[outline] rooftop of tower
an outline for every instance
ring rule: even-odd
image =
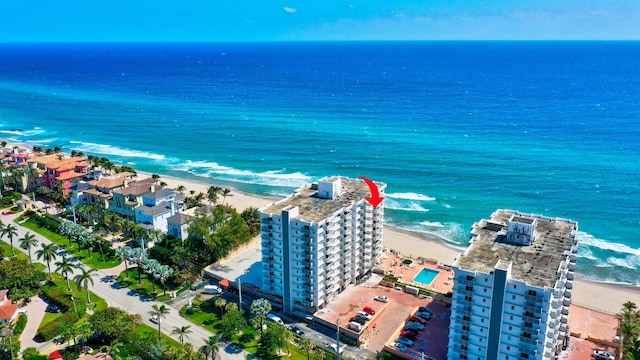
[[[312,183],[304,185],[298,189],[291,195],[286,198],[274,203],[267,205],[259,211],[263,213],[278,214],[285,208],[291,206],[295,206],[299,207],[299,215],[295,218],[308,222],[319,222],[329,217],[337,211],[367,197],[371,196],[370,189],[363,180],[335,176],[322,179],[321,182],[333,182],[340,179],[341,189],[340,194],[336,196],[332,199],[319,196],[318,191],[318,183]],[[387,185],[376,181],[381,197],[386,186]]]
[[[454,265],[464,270],[488,273],[492,272],[500,260],[513,262],[511,278],[524,281],[533,286],[542,287],[555,287],[556,273],[566,253],[570,253],[578,245],[575,237],[578,227],[577,222],[571,220],[546,217],[541,215],[525,214],[510,210],[499,210],[493,213],[490,220],[482,220],[474,224],[472,230],[472,242],[468,249],[455,261]],[[537,224],[534,231],[535,239],[531,245],[525,246],[506,243],[507,226],[510,219],[519,223],[530,224],[537,218]]]

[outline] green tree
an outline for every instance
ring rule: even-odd
[[[39,351],[34,347],[30,347],[25,349],[22,351],[22,359],[25,360],[48,360],[48,357],[45,355],[41,355]]]
[[[10,241],[11,249],[12,253],[11,254],[12,256],[16,256],[15,255],[14,251],[13,238],[18,235],[17,230],[17,228],[11,224],[7,224],[2,231],[2,237],[7,236]]]
[[[260,337],[258,350],[256,354],[259,358],[270,358],[275,352],[278,349],[280,340],[276,327],[269,327],[261,333]]]
[[[245,320],[239,311],[228,311],[222,318],[220,325],[220,334],[226,338],[230,339],[234,335],[245,325]]]
[[[89,287],[89,285],[94,285],[93,277],[97,274],[98,270],[94,269],[90,269],[86,270],[84,267],[79,267],[81,273],[76,275],[74,278],[74,281],[78,288],[79,291],[81,287],[84,287],[87,293],[87,301],[90,305],[91,301]]]
[[[13,257],[8,260],[2,261],[0,263],[0,289],[11,289],[11,295],[15,298],[21,298],[31,296],[39,292],[40,290],[40,281],[45,280],[47,276],[36,268],[26,260],[23,260]]]
[[[82,231],[79,236],[78,239],[79,244],[87,249],[87,254],[88,258],[91,258],[91,250],[92,246],[96,243],[97,240],[95,236],[92,232],[84,231]]]
[[[165,318],[167,314],[171,313],[170,312],[170,309],[163,304],[159,306],[154,304],[153,306],[152,304],[152,309],[149,313],[151,316],[156,318],[157,319],[158,329],[158,341],[160,342],[162,341],[161,332],[161,319]]]
[[[111,357],[112,359],[117,360],[121,359],[120,354],[124,348],[124,343],[119,340],[113,340],[109,345],[105,345],[100,348],[100,351]]]
[[[307,353],[307,360],[310,360],[310,354],[314,349],[315,351],[316,346],[315,342],[314,342],[309,339],[301,339],[300,344],[300,348]]]
[[[154,273],[154,277],[162,284],[163,288],[163,294],[166,295],[166,282],[169,277],[173,274],[173,269],[171,268],[167,265],[161,265],[156,269],[158,270]]]
[[[108,308],[95,311],[95,313],[89,318],[89,322],[93,330],[108,342],[112,342],[122,338],[127,334],[132,332],[139,321],[140,323],[140,315],[136,315],[130,314],[125,311],[118,308],[108,307]]]
[[[181,345],[184,345],[184,340],[185,338],[189,339],[189,334],[193,333],[193,330],[189,329],[192,327],[189,325],[180,327],[174,326],[174,327],[171,333],[173,335],[177,335]]]
[[[225,305],[227,304],[227,302],[224,298],[220,297],[217,297],[214,302],[214,304],[218,309],[220,312],[221,318],[224,314]]]
[[[222,193],[223,199],[223,204],[227,205],[226,204],[226,198],[229,197],[233,196],[233,195],[230,189],[226,188],[224,188],[221,193]]]
[[[57,246],[53,244],[49,244],[41,243],[41,249],[36,251],[36,255],[38,259],[42,259],[46,262],[49,274],[50,281],[53,281],[50,263],[57,258]]]
[[[267,315],[272,309],[272,305],[268,300],[264,299],[257,299],[252,302],[250,308],[250,312],[252,317],[258,322],[260,327],[260,331],[264,331],[263,330],[264,321]]]
[[[67,282],[68,291],[71,291],[70,281],[69,274],[72,274],[77,267],[78,269],[78,266],[74,263],[73,263],[69,257],[63,256],[61,261],[59,261],[54,264],[58,267],[56,267],[56,272],[60,272],[64,277]]]
[[[60,226],[59,233],[64,236],[67,236],[69,240],[69,247],[72,247],[72,240],[78,241],[78,240],[81,235],[85,230],[81,225],[74,223],[70,221],[64,221]]]
[[[30,234],[32,233],[27,232],[23,237],[19,239],[20,243],[20,246],[27,249],[28,250],[29,262],[32,263],[31,248],[37,246],[39,243],[35,236],[36,235]]]
[[[215,204],[217,201],[221,188],[216,186],[210,186],[207,190],[207,200],[208,200],[212,203],[210,204]]]
[[[141,275],[143,270],[142,265],[147,261],[148,257],[146,251],[141,248],[133,248],[130,253],[129,259],[129,263],[137,265],[138,279],[138,284],[142,284]]]
[[[179,185],[176,189],[178,193],[183,194],[186,189],[187,188],[183,185]]]
[[[122,246],[115,250],[115,255],[123,261],[124,261],[125,265],[125,271],[126,277],[128,280],[128,261],[129,259],[132,255],[132,248],[128,246]]]
[[[241,212],[241,217],[249,229],[252,236],[254,236],[260,233],[260,215],[258,209],[254,207],[250,207]]]
[[[219,358],[219,353],[220,345],[219,343],[220,339],[220,335],[214,335],[209,338],[206,344],[202,346],[199,350],[199,352],[205,355],[205,360],[212,359],[210,360],[215,360]]]

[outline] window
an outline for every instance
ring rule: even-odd
[[[510,316],[510,320],[513,320],[514,319],[512,315]]]
[[[511,309],[512,310],[516,309],[515,308],[512,304]]]
[[[508,327],[510,331],[511,329],[512,331],[512,326],[511,325]]]
[[[515,300],[516,298],[516,296],[514,295],[512,295],[512,299]]]
[[[485,288],[483,289],[486,294],[487,290],[487,289]]]
[[[481,322],[482,323],[484,323],[484,319],[482,317]]]
[[[488,278],[483,279],[486,281],[484,282],[488,282]]]
[[[510,350],[510,346],[507,346],[506,349],[509,350]]]

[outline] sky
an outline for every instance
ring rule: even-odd
[[[136,41],[274,41],[397,40],[640,40],[640,1],[636,0],[347,0],[232,0],[13,0],[0,3],[0,42],[113,42]]]

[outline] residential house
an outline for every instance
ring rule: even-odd
[[[168,231],[167,219],[172,216],[177,214],[182,202],[184,198],[183,194],[178,194],[174,189],[165,188],[146,194],[142,195],[142,205],[135,208],[135,222],[139,224],[148,229],[156,229],[164,232]]]
[[[12,304],[11,300],[8,298],[8,294],[9,290],[5,289],[0,291],[0,322],[4,326],[11,324],[16,318],[19,312],[18,313],[19,304]]]
[[[43,184],[50,188],[54,188],[61,181],[64,194],[67,195],[71,186],[74,181],[80,181],[84,175],[87,173],[89,165],[86,159],[81,157],[70,157],[72,158],[63,159],[46,164],[46,172],[43,178]]]
[[[210,215],[212,207],[207,205],[197,207],[193,207],[184,211],[167,218],[167,234],[177,239],[185,240],[188,236],[188,228],[191,223],[200,215]]]
[[[125,182],[123,187],[112,192],[112,198],[108,200],[109,210],[125,216],[131,220],[135,220],[135,208],[143,204],[142,196],[156,191],[156,180],[151,178],[147,178],[131,183]]]

